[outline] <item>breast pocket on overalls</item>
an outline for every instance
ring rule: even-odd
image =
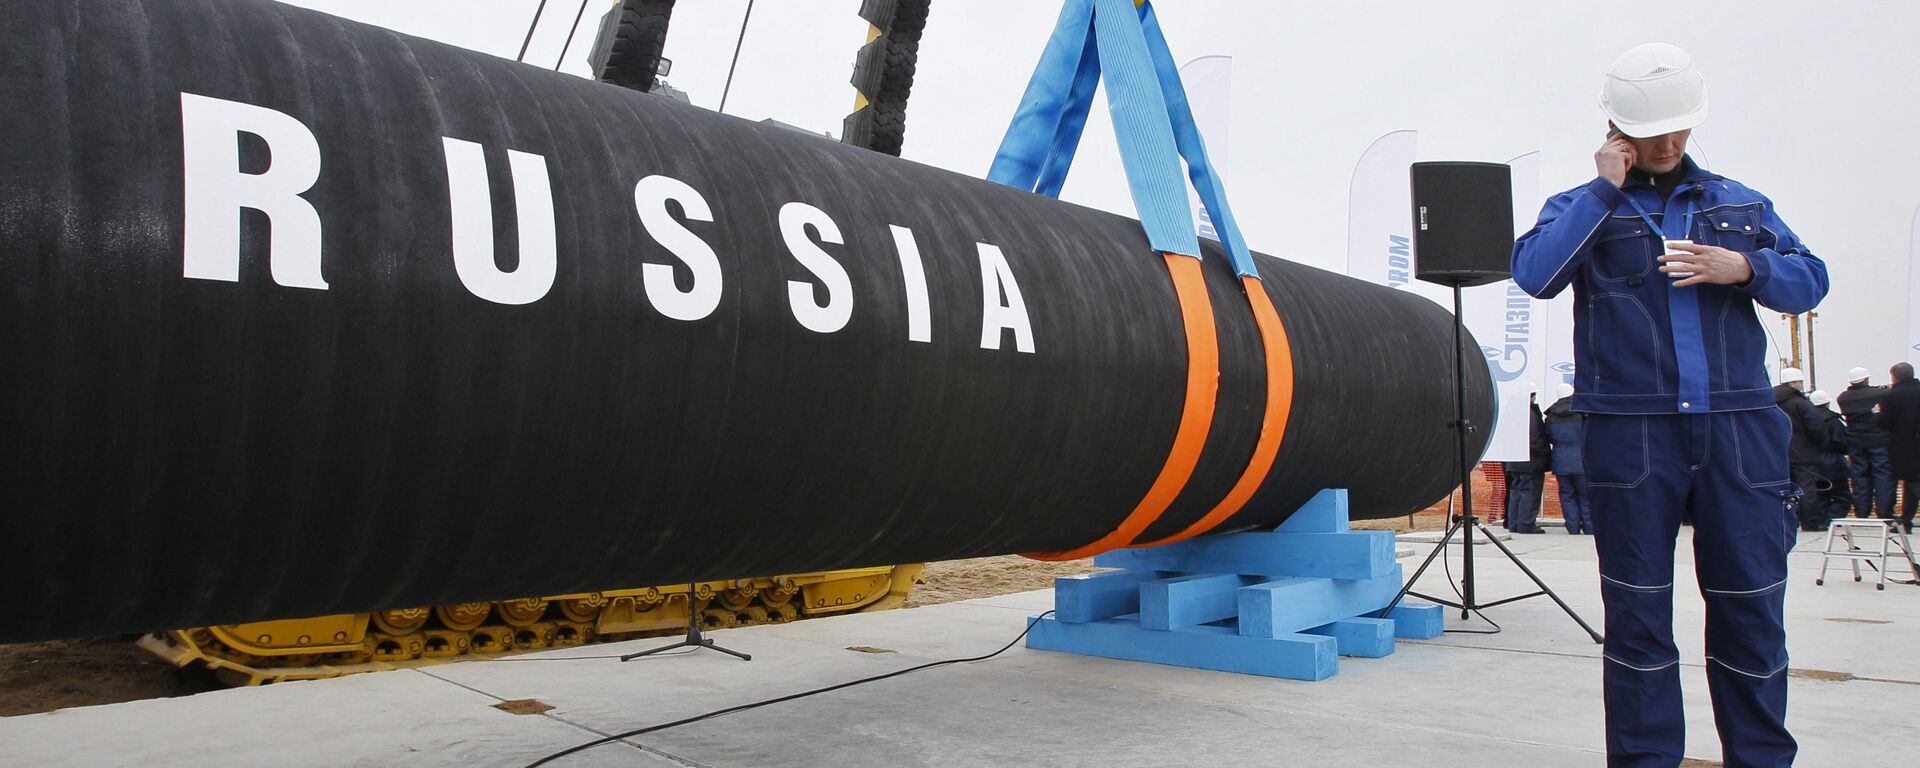
[[[1703,226],[1707,233],[1695,234],[1696,238],[1705,237],[1704,242],[1744,254],[1757,249],[1757,242],[1761,229],[1758,204],[1745,206],[1716,209],[1705,212]]]
[[[1596,234],[1595,250],[1591,262],[1592,271],[1598,279],[1613,282],[1623,282],[1635,278],[1643,280],[1653,270],[1658,242],[1655,234],[1650,234],[1646,223],[1637,217],[1610,217],[1601,224]]]

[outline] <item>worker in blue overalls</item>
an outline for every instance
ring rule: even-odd
[[[1603,681],[1609,766],[1673,768],[1683,760],[1684,730],[1678,650],[1671,632],[1675,543],[1683,512],[1692,507],[1695,566],[1706,607],[1706,671],[1725,762],[1728,767],[1791,766],[1798,746],[1785,727],[1787,653],[1782,615],[1788,551],[1795,542],[1797,490],[1789,478],[1786,417],[1775,407],[1765,364],[1766,342],[1753,302],[1787,314],[1812,310],[1829,290],[1826,269],[1783,222],[1769,199],[1742,184],[1697,166],[1685,153],[1686,142],[1709,111],[1704,80],[1687,53],[1669,44],[1647,44],[1624,53],[1604,79],[1601,104],[1613,130],[1595,155],[1597,178],[1547,201],[1535,227],[1516,242],[1512,257],[1514,279],[1531,295],[1549,299],[1571,284],[1575,295],[1575,410],[1587,414],[1584,455],[1606,615]]]

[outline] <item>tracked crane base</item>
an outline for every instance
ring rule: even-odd
[[[1599,650],[1547,602],[1500,607],[1503,634],[1402,642],[1391,658],[1346,660],[1335,679],[1306,683],[1105,660],[1015,648],[988,662],[949,666],[672,729],[564,758],[555,766],[822,766],[1319,765],[1428,766],[1602,766]],[[521,766],[552,752],[611,733],[942,659],[985,654],[1014,637],[1026,619],[1052,605],[1050,589],[920,608],[715,632],[716,640],[755,656],[751,664],[704,653],[622,664],[604,656],[643,648],[652,640],[536,653],[527,661],[462,663],[0,719],[0,751],[12,765]],[[1884,593],[1840,577],[1815,587],[1820,535],[1804,534],[1791,559],[1787,621],[1793,654],[1789,719],[1805,765],[1877,764],[1910,748],[1910,732],[1884,725],[1920,705],[1920,660],[1895,651],[1920,621],[1920,588],[1894,585]],[[1687,699],[1689,754],[1718,766],[1699,639],[1704,613],[1693,585],[1689,530],[1682,530],[1675,612]],[[1556,533],[1516,538],[1512,545],[1579,610],[1600,613],[1592,539]],[[1521,590],[1527,581],[1501,562],[1478,575],[1488,595]]]

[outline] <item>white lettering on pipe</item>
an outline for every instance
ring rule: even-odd
[[[911,229],[889,224],[902,272],[908,315],[908,341],[930,343],[931,337],[928,291],[923,264]]]
[[[673,266],[649,262],[642,265],[642,280],[649,300],[658,312],[672,319],[691,321],[707,318],[717,307],[722,296],[722,276],[719,262],[713,249],[668,212],[666,201],[679,202],[687,221],[713,222],[713,214],[707,201],[693,188],[680,180],[661,175],[651,175],[639,180],[634,189],[635,206],[644,227],[651,236],[691,270],[693,279],[689,288],[682,290],[676,285]]]
[[[1016,350],[1023,353],[1034,353],[1034,344],[1029,319],[1021,293],[1005,257],[997,246],[985,243],[978,243],[983,302],[983,313],[980,345],[982,349],[999,350],[1003,330],[1013,330]],[[1001,302],[1003,292],[1006,302]]]
[[[826,292],[825,301],[817,301],[816,285],[812,282],[792,280],[787,283],[789,302],[794,317],[803,327],[818,333],[833,333],[845,327],[850,320],[853,301],[851,282],[844,268],[807,235],[806,228],[813,227],[821,242],[842,245],[844,240],[837,226],[825,212],[806,203],[790,202],[781,207],[778,218],[783,240],[788,250],[801,265],[818,277]]]
[[[322,158],[315,135],[299,120],[273,109],[181,92],[184,192],[183,277],[238,282],[241,239],[241,209],[250,208],[266,214],[270,223],[268,258],[272,279],[281,286],[324,290],[328,287],[321,270],[322,228],[317,210],[301,196],[318,180]],[[268,169],[255,175],[240,171],[239,136],[243,132],[263,139],[272,155]]]
[[[469,291],[481,299],[508,305],[524,305],[542,299],[552,287],[557,270],[555,218],[550,181],[544,156],[508,150],[513,185],[518,235],[518,265],[512,272],[500,270],[494,252],[494,223],[484,150],[481,144],[442,137],[449,184],[453,258],[457,276]]]

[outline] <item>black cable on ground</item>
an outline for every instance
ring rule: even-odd
[[[490,658],[473,658],[457,660],[460,663],[537,662],[568,661],[610,659],[622,659],[623,655],[590,655],[588,656],[555,656],[543,657],[521,656]],[[681,650],[654,654],[644,658],[660,658],[687,654],[692,652],[698,648],[688,648]]]
[[[548,0],[540,0],[536,12],[529,25],[521,49],[516,57],[516,61],[523,61],[538,24],[544,12]]]
[[[1450,628],[1442,630],[1444,634],[1478,634],[1487,635],[1500,634],[1503,630],[1499,625],[1488,617],[1476,607],[1467,609],[1494,628],[1490,630],[1482,630],[1458,628]],[[1443,569],[1447,582],[1451,588],[1459,598],[1462,605],[1466,605],[1466,599],[1460,587],[1456,585],[1450,567],[1450,555],[1444,548],[1442,552]]]
[[[713,711],[666,723],[636,729],[590,741],[549,755],[529,764],[525,768],[536,768],[563,757],[596,747],[641,735],[739,712],[892,678],[923,670],[954,664],[984,661],[1000,655],[1020,642],[1031,630],[1038,620],[1055,612],[1050,609],[1031,620],[1021,633],[999,649],[981,656],[935,661],[887,673],[778,697]]]
[[[1480,630],[1456,628],[1443,630],[1443,634],[1480,634],[1489,635],[1498,634],[1504,630],[1498,624],[1486,616],[1477,608],[1469,608],[1471,612],[1494,628],[1490,630]],[[1444,577],[1463,607],[1467,602],[1461,587],[1455,583],[1450,567],[1450,554],[1443,546],[1441,553]],[[1452,520],[1455,513],[1455,501],[1451,492],[1448,497],[1448,519]],[[1471,531],[1463,531],[1470,540]]]

